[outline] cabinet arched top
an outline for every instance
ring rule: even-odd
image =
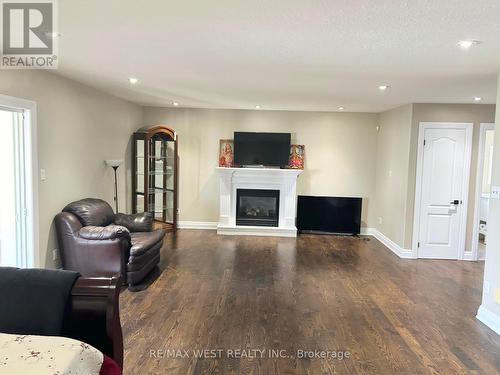
[[[153,125],[155,126],[148,127],[144,127],[138,130],[136,133],[142,133],[146,136],[145,137],[147,140],[152,138],[156,135],[168,136],[167,137],[171,140],[175,141],[177,137],[176,132],[171,128],[165,125]]]

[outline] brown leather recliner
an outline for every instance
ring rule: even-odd
[[[148,213],[129,215],[120,213],[116,214],[108,203],[102,200],[93,198],[86,198],[67,205],[55,218],[55,222],[63,268],[80,272],[83,277],[111,277],[120,274],[132,290],[142,290],[141,283],[158,265],[160,258],[160,251],[165,234],[163,230],[152,230],[152,216]]]

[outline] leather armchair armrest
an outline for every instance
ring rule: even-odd
[[[79,231],[79,236],[84,239],[89,240],[109,240],[117,238],[124,238],[130,241],[130,232],[126,227],[117,225],[109,225],[105,227],[97,226],[88,226],[82,227]]]
[[[130,232],[148,232],[152,231],[153,221],[153,216],[149,212],[140,213],[131,215],[127,214],[119,213],[115,215],[114,222],[117,225],[126,227]]]
[[[74,242],[70,251],[65,254],[68,259],[67,266],[64,268],[77,270],[85,277],[93,277],[97,276],[104,277],[112,277],[117,275],[121,275],[125,281],[125,267],[130,255],[130,241],[125,238],[118,238],[103,240],[88,240],[79,236],[74,238]]]

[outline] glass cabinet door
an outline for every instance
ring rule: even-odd
[[[145,141],[141,139],[135,139],[136,156],[135,154],[136,173],[133,177],[135,180],[134,203],[135,205],[134,212],[144,212],[145,208],[144,202],[145,192],[145,188],[144,184],[145,180]]]
[[[149,158],[148,169],[149,178],[148,211],[152,213],[155,219],[168,223],[173,223],[174,219],[174,169],[175,165],[174,142],[163,134],[155,134],[149,141]]]

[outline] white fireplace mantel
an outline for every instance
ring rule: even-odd
[[[217,167],[220,179],[220,205],[219,220],[217,228],[217,233],[227,235],[247,235],[297,237],[297,229],[295,224],[296,210],[296,185],[297,179],[302,170],[292,169],[250,168],[227,168]],[[279,213],[279,227],[248,226],[236,225],[236,203],[237,189],[253,189],[276,190],[280,190]]]

